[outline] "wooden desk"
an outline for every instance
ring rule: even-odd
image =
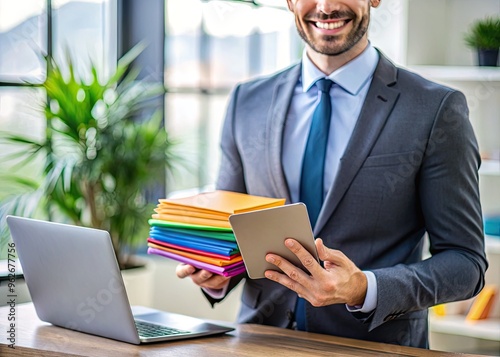
[[[110,357],[145,356],[265,356],[285,356],[289,357],[302,356],[452,356],[457,354],[432,351],[386,344],[362,341],[258,325],[238,325],[236,331],[223,336],[211,337],[138,346],[64,329],[42,322],[37,318],[33,304],[20,304],[16,308],[16,338],[15,349],[9,348],[6,333],[9,329],[8,313],[9,307],[0,307],[0,356],[96,356]]]

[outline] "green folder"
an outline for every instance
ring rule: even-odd
[[[151,219],[147,222],[152,226],[156,226],[170,228],[186,229],[193,230],[211,231],[216,232],[231,232],[232,234],[232,229],[230,228],[223,227],[205,226],[186,223],[168,221],[153,219]]]

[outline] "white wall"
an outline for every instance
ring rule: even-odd
[[[464,34],[474,20],[500,14],[500,0],[384,0],[378,9],[372,10],[372,24],[370,30],[370,38],[373,44],[379,48],[398,64],[407,65],[449,65],[454,66],[475,64],[475,52],[465,46],[463,39]]]

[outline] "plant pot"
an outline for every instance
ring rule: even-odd
[[[497,66],[498,61],[499,49],[478,49],[478,65],[481,66]]]

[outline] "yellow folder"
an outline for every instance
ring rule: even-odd
[[[173,199],[160,199],[158,208],[171,208],[193,210],[206,213],[224,214],[228,217],[234,213],[239,213],[284,205],[285,198],[272,198],[252,195],[228,191],[217,190],[210,192],[202,193],[189,197]]]
[[[494,302],[494,298],[497,293],[497,287],[493,285],[486,285],[480,293],[476,297],[466,317],[468,321],[480,320],[488,318],[492,308]]]

